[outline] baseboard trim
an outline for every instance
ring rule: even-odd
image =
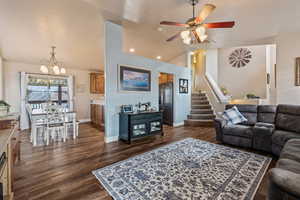
[[[114,136],[110,137],[105,137],[104,139],[105,143],[110,143],[115,142],[119,140],[119,136]]]
[[[184,125],[184,120],[183,122],[177,123],[173,123],[173,127],[185,126]]]
[[[84,123],[91,122],[91,119],[79,119],[79,121],[78,119],[79,123]]]

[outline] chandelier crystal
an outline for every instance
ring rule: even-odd
[[[57,61],[56,57],[55,48],[57,47],[53,46],[51,48],[52,50],[50,54],[50,59],[44,64],[40,66],[40,71],[45,74],[50,74],[52,73],[56,75],[63,74],[67,73],[66,72],[66,69],[60,66],[62,65]]]

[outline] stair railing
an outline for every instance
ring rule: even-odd
[[[213,109],[215,114],[218,116],[219,113],[224,111],[226,103],[227,104],[228,104],[231,98],[227,96],[224,95],[221,90],[212,77],[208,74],[200,76],[201,84],[201,88],[199,89],[206,91],[207,96]]]
[[[207,83],[209,87],[213,93],[215,97],[218,101],[219,103],[224,104],[228,104],[231,99],[231,97],[229,96],[225,96],[218,85],[215,81],[211,76],[210,74],[206,73],[205,76],[205,80]]]

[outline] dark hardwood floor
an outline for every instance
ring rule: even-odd
[[[39,199],[46,200],[80,200],[78,199],[87,200],[93,199],[106,200],[111,200],[111,198],[101,185],[91,173],[92,170],[100,168],[130,157],[156,148],[174,141],[177,141],[187,137],[191,137],[215,143],[216,143],[214,128],[178,127],[179,128],[165,127],[165,137],[156,136],[143,140],[134,142],[130,146],[122,142],[118,142],[107,144],[104,143],[104,133],[99,131],[88,124],[81,124],[79,138],[75,140],[70,140],[65,143],[58,143],[44,147],[32,147],[27,132],[22,133],[21,160],[17,165],[15,169],[15,178],[14,187],[16,200],[35,200]],[[255,200],[261,200],[265,198],[267,183],[266,184],[267,177],[265,176],[260,186],[256,195]],[[274,159],[271,164],[272,168],[275,163]]]

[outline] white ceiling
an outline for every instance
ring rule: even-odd
[[[184,22],[191,17],[191,7],[186,0],[47,0],[0,0],[0,48],[2,56],[6,59],[25,62],[38,63],[43,59],[48,58],[51,45],[57,46],[57,57],[69,67],[98,70],[103,68],[103,23],[105,19],[116,21],[125,27],[124,38],[124,52],[134,47],[137,55],[154,58],[160,54],[165,62],[180,55],[189,48],[179,40],[169,43],[164,41],[181,29],[176,27],[163,27],[163,31],[158,31],[159,22],[163,20]],[[217,42],[209,47],[224,47],[249,44],[260,44],[268,42],[280,32],[291,32],[300,31],[300,11],[300,0],[294,0],[200,0],[196,10],[199,10],[204,3],[213,3],[218,7],[213,14],[208,18],[206,22],[225,21],[232,20],[236,21],[236,26],[232,29],[209,30],[209,37]]]

